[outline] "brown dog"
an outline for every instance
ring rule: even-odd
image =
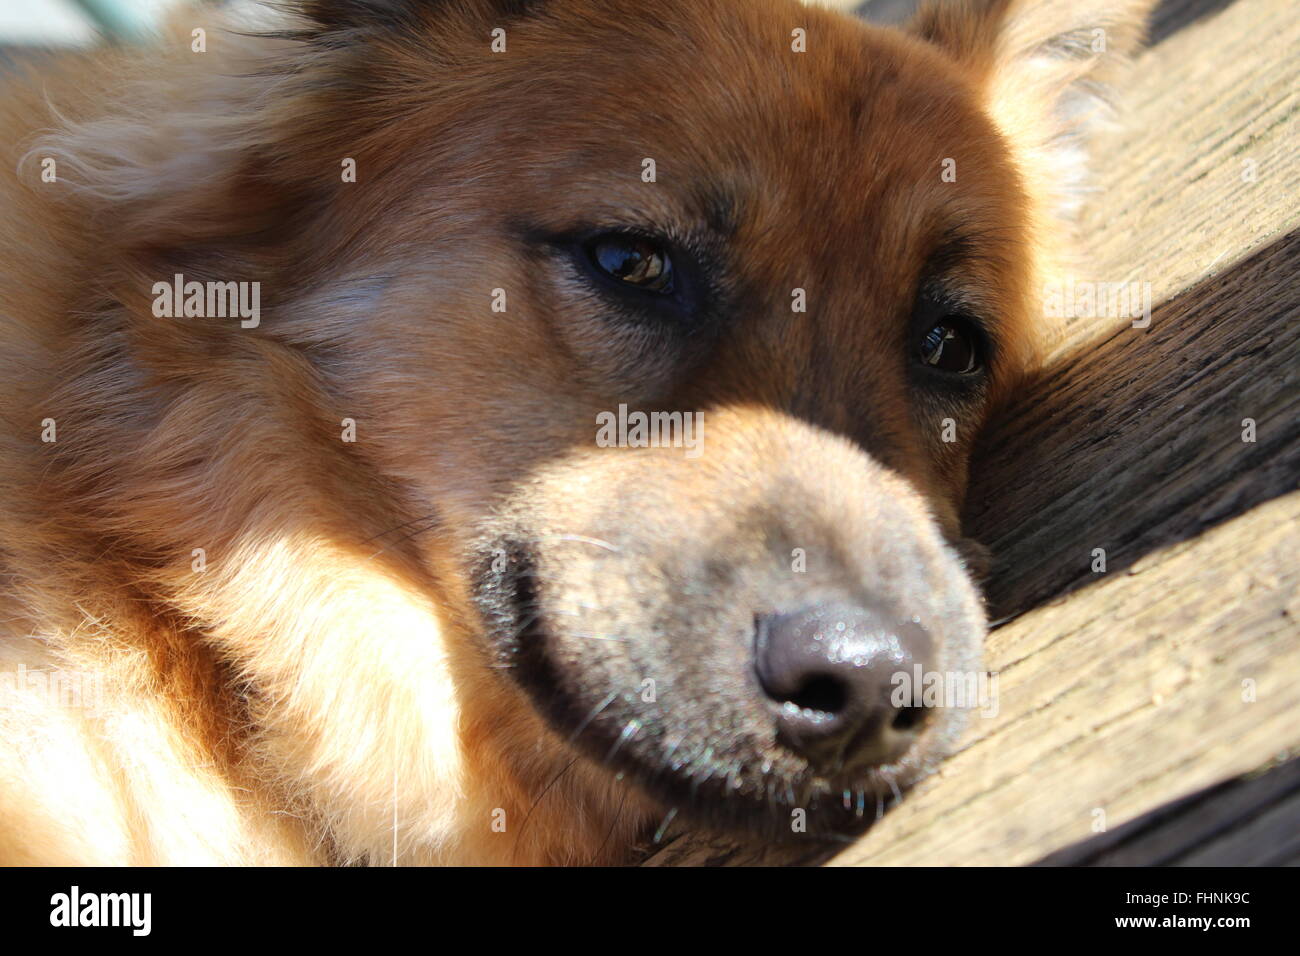
[[[900,32],[783,0],[310,0],[295,11],[192,12],[157,46],[52,61],[6,90],[0,120],[12,175],[3,179],[0,569],[5,583],[0,661],[0,860],[11,863],[614,862],[669,817],[784,837],[851,832],[875,816],[877,802],[933,767],[961,729],[964,707],[895,696],[901,674],[976,676],[985,624],[957,522],[973,436],[1031,359],[1036,296],[1078,181],[1077,153],[1096,111],[1093,93],[1137,42],[1146,1],[937,3]]]

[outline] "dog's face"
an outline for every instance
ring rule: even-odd
[[[292,262],[257,336],[289,344],[361,433],[347,465],[385,505],[350,498],[361,545],[399,527],[382,549],[429,584],[453,642],[464,749],[529,765],[515,774],[527,804],[577,752],[590,758],[592,779],[621,775],[666,809],[788,834],[792,810],[805,809],[810,832],[850,829],[948,752],[964,712],[919,695],[937,677],[943,703],[976,675],[986,623],[972,578],[979,549],[961,539],[958,519],[971,447],[981,422],[1024,370],[1048,204],[1025,156],[1046,157],[1057,133],[1044,111],[1088,71],[1071,53],[1054,73],[1053,30],[1080,31],[1089,21],[1038,19],[1039,5],[1003,0],[921,14],[910,36],[783,0],[540,1],[316,0],[305,5],[309,27],[284,44],[291,106],[260,112],[253,140],[275,129],[272,157],[231,177],[263,210],[241,235],[282,238],[276,268]],[[189,222],[230,221],[200,207]],[[340,157],[358,173],[335,182]]]
[[[1023,189],[1006,144],[960,66],[923,42],[794,4],[688,0],[652,4],[548,1],[515,16],[448,20],[421,64],[410,39],[377,38],[367,67],[382,80],[401,70],[404,120],[353,145],[361,176],[339,202],[353,205],[359,225],[338,290],[372,297],[373,314],[349,335],[335,371],[367,432],[367,452],[412,495],[411,511],[438,516],[438,531],[422,538],[439,566],[472,581],[474,636],[513,693],[525,694],[561,739],[688,813],[788,830],[791,808],[807,809],[812,829],[843,829],[942,755],[960,725],[962,709],[896,704],[902,674],[973,674],[986,623],[959,538],[958,515],[972,439],[991,402],[1015,376],[1022,357],[1029,271]],[[688,447],[604,447],[621,405],[628,412],[678,412]],[[491,52],[490,30],[505,28],[506,51]]]

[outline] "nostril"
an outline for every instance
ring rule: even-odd
[[[844,682],[830,675],[813,675],[805,680],[794,692],[786,697],[785,701],[793,704],[800,709],[819,711],[830,714],[837,714],[845,709],[849,700],[849,689]]]
[[[919,728],[925,721],[927,713],[924,707],[911,706],[900,709],[891,722],[891,726],[895,731],[906,732]]]

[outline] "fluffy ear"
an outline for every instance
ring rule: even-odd
[[[1025,171],[1053,213],[1069,218],[1076,212],[1086,188],[1087,141],[1108,116],[1113,87],[1124,75],[1129,58],[1140,45],[1153,0],[929,0],[910,22],[909,31],[942,49],[965,68],[983,89],[990,114],[1010,140]]]

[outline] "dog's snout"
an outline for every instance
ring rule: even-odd
[[[755,666],[762,689],[775,710],[778,739],[821,770],[857,769],[894,762],[906,752],[926,722],[926,709],[916,705],[910,689],[918,665],[926,673],[932,649],[929,633],[918,622],[897,621],[873,608],[837,603],[815,605],[792,613],[763,616],[756,621]]]

